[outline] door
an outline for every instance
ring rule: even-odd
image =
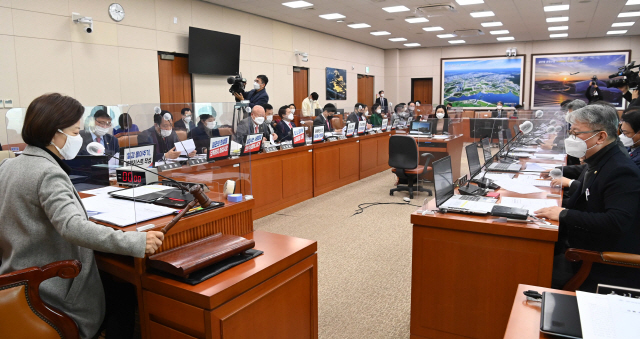
[[[411,97],[413,101],[419,100],[422,104],[427,104],[432,105],[432,78],[423,78],[421,79],[412,79],[412,95]]]
[[[294,67],[293,72],[294,103],[296,107],[295,117],[294,121],[297,126],[300,126],[300,118],[302,110],[302,101],[310,95],[308,87],[308,68]],[[278,108],[274,107],[274,112],[277,112]]]
[[[188,56],[184,55],[177,55],[165,53],[158,53],[160,100],[160,104],[181,103],[192,103],[192,82],[191,75],[188,71]],[[181,119],[181,110],[183,105],[161,105],[162,109],[166,109],[172,113],[174,122]],[[190,104],[185,106],[190,107]]]
[[[374,76],[358,74],[358,102],[363,104],[368,105],[370,112],[374,102],[375,102],[374,97]]]

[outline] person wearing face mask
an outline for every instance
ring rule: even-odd
[[[507,116],[506,112],[504,111],[503,110],[503,102],[499,100],[496,106],[496,109],[492,111],[492,118],[506,118]]]
[[[409,112],[408,114],[407,109],[404,103],[398,103],[394,108],[394,112],[392,115],[391,123],[393,123],[397,121],[397,126],[405,126],[407,123],[409,116]]]
[[[182,130],[187,132],[187,139],[192,138],[192,130],[196,128],[196,126],[193,120],[193,114],[190,108],[186,107],[181,110],[181,119],[175,122],[174,126],[175,130]]]
[[[375,104],[377,104],[381,106],[382,112],[386,114],[387,113],[389,112],[389,103],[387,98],[385,98],[384,91],[382,90],[380,90],[376,99]]]
[[[164,237],[161,232],[125,232],[91,222],[88,218],[82,202],[69,177],[71,169],[63,160],[71,160],[75,158],[83,144],[80,129],[84,108],[76,99],[56,93],[41,95],[32,101],[26,111],[21,137],[27,145],[21,156],[0,162],[0,213],[2,220],[0,229],[0,275],[31,267],[41,267],[51,263],[66,260],[78,260],[83,265],[79,275],[72,279],[53,278],[40,285],[39,292],[43,301],[71,317],[77,326],[80,338],[93,338],[98,331],[102,321],[126,311],[121,309],[105,311],[111,300],[122,298],[111,294],[99,272],[94,257],[94,250],[139,258],[144,258],[146,254],[152,254],[161,246]],[[133,300],[130,323],[135,325],[135,289],[129,285],[133,291]],[[112,334],[118,331],[107,325],[107,331]],[[131,326],[129,336],[134,334]]]
[[[567,154],[580,158],[584,157],[585,167],[576,182],[577,188],[563,207],[547,207],[534,212],[536,216],[559,221],[559,238],[556,244],[556,257],[554,261],[552,288],[561,287],[574,275],[579,264],[575,265],[564,258],[564,253],[568,247],[602,252],[605,251],[640,254],[640,227],[636,224],[640,217],[640,169],[618,146],[616,140],[618,125],[618,118],[615,109],[609,109],[603,105],[590,105],[572,112],[566,117],[571,126],[568,138],[564,139]],[[640,270],[597,264],[592,267],[590,276],[580,290],[594,291],[597,283],[612,284],[636,288],[640,287]]]
[[[264,104],[263,107],[265,111],[265,125],[267,126],[267,130],[268,134],[267,138],[269,141],[269,136],[273,137],[274,141],[278,140],[278,135],[276,131],[277,122],[273,119],[274,117],[273,106],[269,104]]]
[[[199,117],[199,121],[197,126],[193,129],[192,133],[192,137],[194,141],[196,147],[196,151],[202,154],[206,154],[208,149],[210,145],[210,139],[214,137],[219,137],[220,135],[219,131],[217,127],[216,119],[215,115],[207,114],[201,114]]]
[[[119,126],[115,127],[113,131],[114,135],[114,136],[118,137],[120,133],[130,133],[139,132],[139,129],[137,125],[133,123],[132,119],[128,113],[123,113],[118,117]]]
[[[409,117],[413,117],[414,119],[412,120],[415,120],[417,112],[416,109],[416,104],[414,101],[410,101],[407,105],[407,113],[409,113]]]
[[[249,100],[249,107],[253,108],[256,105],[260,105],[267,104],[269,100],[269,96],[266,92],[265,88],[268,82],[267,76],[263,75],[258,75],[254,81],[253,85],[253,89],[247,92],[241,93],[233,93],[237,100]]]
[[[622,122],[620,126],[620,139],[629,152],[630,159],[640,168],[640,107],[635,106],[628,109],[622,114],[621,119]]]
[[[333,132],[334,130],[330,122],[331,117],[336,114],[336,108],[333,104],[327,103],[323,108],[323,112],[314,119],[313,125],[314,127],[319,126],[324,126],[324,131],[325,133],[329,132]]]
[[[155,145],[154,156],[154,162],[160,161],[164,161],[172,159],[177,159],[180,155],[180,151],[176,151],[175,144],[179,142],[178,137],[173,127],[172,114],[164,109],[158,114],[154,114],[154,126],[142,132],[138,136],[138,141],[139,145]],[[197,151],[196,149],[187,155],[191,157],[196,155]]]
[[[372,114],[369,120],[370,124],[375,127],[379,127],[382,125],[382,121],[384,118],[382,115],[382,110],[380,105],[378,104],[374,104],[372,108]]]
[[[112,120],[108,113],[102,109],[96,111],[93,117],[93,121],[89,125],[89,131],[85,130],[80,131],[80,134],[83,140],[83,143],[79,153],[81,155],[90,155],[86,149],[87,145],[92,142],[96,142],[102,144],[105,148],[105,154],[109,154],[112,155],[119,152],[119,146],[118,139],[109,133],[111,126]]]
[[[367,123],[367,115],[364,113],[368,111],[368,107],[365,105],[360,103],[356,103],[354,108],[354,112],[350,113],[348,117],[347,118],[348,122],[352,122],[356,123],[363,122]],[[372,125],[368,124],[367,125],[366,129],[370,129]]]
[[[592,80],[589,86],[585,92],[585,95],[588,100],[589,104],[597,101],[604,100],[603,92],[599,89],[597,82],[597,80]]]
[[[266,115],[265,110],[261,105],[257,105],[253,107],[250,116],[242,120],[238,125],[235,136],[235,142],[242,144],[244,143],[248,135],[255,134],[263,134],[263,141],[268,141],[271,134],[266,123]],[[274,142],[277,138],[277,135],[274,136]]]
[[[283,106],[279,108],[278,114],[281,118],[277,125],[276,131],[278,135],[278,139],[282,141],[292,141],[293,136],[291,131],[293,127],[296,127],[294,120],[294,115],[289,107],[290,106]]]
[[[441,134],[448,133],[449,118],[446,106],[442,105],[436,106],[435,114],[436,118],[434,119],[428,119],[431,123],[431,128],[432,134]]]
[[[312,92],[309,96],[302,101],[302,116],[305,117],[314,117],[315,115],[315,109],[320,109],[320,106],[318,102],[319,95],[315,92]]]

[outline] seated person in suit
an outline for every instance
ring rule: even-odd
[[[403,103],[399,103],[394,107],[394,111],[392,114],[390,123],[394,124],[397,120],[397,125],[400,126],[406,125],[409,115],[410,114],[406,112],[405,104]]]
[[[176,159],[180,156],[180,152],[176,150],[175,143],[179,142],[178,136],[173,129],[172,113],[162,109],[161,113],[154,114],[154,126],[142,132],[138,135],[138,141],[139,145],[155,145],[154,156],[154,162],[163,161],[170,159]],[[195,150],[189,154],[189,158],[195,156],[197,151]]]
[[[556,247],[553,271],[552,288],[561,288],[575,273],[580,264],[570,262],[563,256],[567,248],[574,248],[595,251],[607,251],[640,254],[640,228],[637,223],[640,218],[640,168],[618,148],[616,140],[618,125],[618,117],[615,110],[602,105],[590,105],[574,111],[567,118],[571,126],[565,145],[567,154],[580,158],[584,157],[586,165],[576,181],[577,188],[563,207],[548,207],[535,211],[536,216],[559,221],[559,236]],[[640,270],[608,265],[594,264],[589,277],[580,290],[594,291],[597,283],[609,284],[634,288],[640,288]]]
[[[348,122],[352,122],[357,123],[361,121],[366,123],[367,122],[367,118],[365,114],[365,110],[367,109],[366,105],[360,103],[356,103],[354,108],[354,112],[353,112],[347,117]],[[371,124],[367,124],[367,129],[371,128]]]
[[[122,113],[119,117],[118,121],[119,125],[119,126],[114,128],[113,132],[114,136],[118,136],[118,134],[122,133],[139,132],[139,129],[137,125],[133,123],[131,118],[129,114],[127,113]]]
[[[448,117],[447,107],[443,105],[436,106],[435,114],[436,118],[427,119],[431,122],[431,128],[432,134],[448,134],[449,116]]]
[[[186,107],[181,110],[181,119],[175,122],[174,126],[175,130],[182,130],[187,132],[187,139],[192,137],[192,131],[196,126],[192,120],[193,116],[191,109]]]
[[[119,152],[119,146],[118,139],[108,133],[111,127],[112,119],[106,111],[101,109],[96,111],[92,119],[89,123],[89,131],[85,130],[80,131],[83,141],[82,147],[79,153],[81,155],[90,155],[86,149],[87,145],[92,142],[96,142],[102,144],[105,148],[105,154],[113,155]]]
[[[447,111],[448,110],[452,108],[453,108],[453,106],[451,102],[448,102],[446,106]]]
[[[295,114],[297,110],[297,109],[296,105],[292,103],[292,104],[289,105],[290,111],[292,113],[295,115]],[[314,111],[312,116],[315,116],[315,111]]]
[[[248,135],[255,134],[259,133],[263,134],[263,141],[268,141],[271,134],[265,121],[265,112],[264,108],[260,105],[255,105],[252,110],[250,116],[242,120],[238,125],[236,132],[234,141],[243,145]],[[277,138],[277,134],[274,134],[274,140],[278,139]]]
[[[414,101],[410,101],[407,105],[407,112],[409,113],[409,117],[410,117],[414,118],[411,120],[416,120],[416,104]]]
[[[372,108],[372,114],[370,118],[369,119],[370,124],[375,127],[379,127],[382,125],[382,121],[384,118],[382,115],[382,110],[380,104],[374,104]]]
[[[323,107],[323,112],[314,119],[313,126],[324,126],[324,131],[325,133],[329,132],[333,132],[334,130],[330,123],[330,118],[337,112],[336,108],[333,104],[329,103]]]
[[[219,131],[216,125],[215,116],[208,114],[202,114],[198,117],[200,119],[197,126],[192,130],[192,138],[195,144],[197,153],[206,154],[210,145],[210,139],[214,137],[219,137],[220,135]]]
[[[292,131],[291,133],[292,128],[296,126],[294,122],[294,115],[289,107],[290,106],[283,106],[279,108],[278,116],[279,115],[281,119],[277,124],[276,131],[278,135],[278,140],[283,141],[292,141]]]
[[[621,115],[620,138],[624,146],[626,147],[632,161],[640,168],[640,107],[636,106],[631,106]]]
[[[269,133],[269,135],[274,135],[274,141],[278,139],[277,132],[277,122],[273,120],[274,116],[273,106],[269,104],[266,104],[262,105],[265,111],[265,123],[267,126]]]
[[[495,118],[506,118],[507,116],[506,110],[505,112],[503,109],[503,105],[502,101],[498,101],[497,105],[496,106],[496,110],[493,110],[492,113],[492,117]]]

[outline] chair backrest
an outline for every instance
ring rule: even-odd
[[[331,123],[334,130],[340,130],[345,126],[344,122],[341,117],[334,117],[331,119]]]
[[[388,165],[391,167],[401,169],[415,169],[418,165],[418,148],[415,139],[409,136],[397,135],[392,135],[389,140],[389,156]]]
[[[133,147],[138,146],[138,135],[131,135],[127,136],[124,136],[118,137],[118,142],[120,147]]]
[[[175,131],[178,137],[178,140],[181,141],[187,140],[188,132],[184,130],[177,130]]]
[[[77,325],[69,316],[43,302],[39,294],[39,287],[42,282],[50,278],[57,277],[68,279],[74,278],[80,273],[82,266],[78,260],[69,260],[56,262],[40,267],[33,267],[17,271],[0,276],[0,338],[36,338],[49,339],[58,338],[71,339],[79,338]]]
[[[308,120],[306,121],[301,121],[301,127],[306,127],[305,131],[308,138],[313,136],[313,121]]]
[[[232,129],[229,127],[222,127],[218,129],[220,136],[225,136],[232,135]]]

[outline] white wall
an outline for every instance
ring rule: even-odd
[[[640,37],[635,36],[617,37],[582,39],[567,39],[561,40],[507,43],[428,48],[397,50],[385,50],[385,96],[392,102],[408,102],[411,98],[411,78],[433,78],[433,105],[440,103],[441,87],[441,58],[453,58],[495,56],[503,56],[508,47],[516,47],[519,55],[526,55],[525,66],[525,75],[523,84],[525,108],[529,108],[531,85],[531,54],[590,52],[600,51],[631,50],[631,60],[640,56]]]

